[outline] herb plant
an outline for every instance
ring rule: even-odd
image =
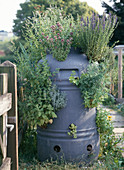
[[[69,130],[68,135],[74,137],[72,138],[77,138],[77,133],[76,135],[77,131],[76,128],[77,130],[77,126],[76,125],[72,123],[69,127],[70,131]]]
[[[46,54],[46,50],[42,45],[37,39],[37,37],[34,33],[34,29],[27,24],[27,33],[25,37],[26,42],[25,43],[25,48],[21,43],[19,49],[17,49],[14,44],[13,46],[13,50],[15,54],[16,61],[18,70],[18,79],[19,77],[21,95],[19,97],[19,109],[21,113],[20,118],[20,122],[23,126],[24,122],[27,122],[29,127],[36,127],[37,124],[41,126],[42,127],[46,127],[49,122],[51,125],[51,119],[53,122],[53,118],[56,118],[57,116],[55,112],[64,107],[65,107],[66,100],[64,95],[56,88],[53,86],[51,78],[54,73],[51,73],[46,59],[45,58]],[[41,59],[43,59],[41,63],[37,62]],[[55,94],[51,97],[51,93]]]
[[[58,86],[54,85],[51,87],[50,96],[52,101],[52,105],[54,108],[55,112],[59,111],[61,109],[66,106],[67,102],[66,98],[66,94],[65,93],[60,91],[57,87]]]
[[[106,70],[103,63],[99,64],[96,62],[92,63],[87,67],[87,72],[82,72],[80,79],[79,77],[75,79],[74,74],[75,76],[75,72],[73,72],[69,79],[71,83],[73,83],[79,87],[81,91],[82,96],[84,100],[85,107],[92,108],[92,107],[96,107],[107,97],[108,89],[105,85],[109,83],[108,77],[109,77],[106,72]]]
[[[70,51],[71,46],[73,38],[73,29],[74,23],[73,18],[74,17],[70,16],[65,17],[63,14],[63,11],[57,8],[51,8],[47,10],[42,14],[38,11],[37,10],[35,14],[34,12],[34,16],[33,18],[28,20],[28,25],[31,25],[32,29],[33,28],[38,41],[53,55],[53,57],[59,61],[64,61],[67,57]]]
[[[105,159],[105,157],[111,156],[111,159],[113,159],[114,163],[118,165],[119,165],[119,161],[121,160],[122,154],[121,156],[121,151],[117,145],[118,143],[123,142],[123,136],[122,138],[116,137],[114,131],[113,133],[114,126],[113,128],[113,124],[111,120],[112,120],[112,116],[110,116],[108,112],[99,107],[100,108],[97,108],[96,124],[97,124],[98,131],[100,135],[100,152],[99,157],[101,157],[101,159]]]
[[[85,19],[82,16],[81,20],[79,19],[78,18],[76,32],[74,40],[75,38],[77,45],[77,46],[81,48],[83,53],[85,53],[89,59],[93,60],[94,61],[102,61],[106,58],[108,54],[108,49],[107,51],[109,41],[112,37],[114,31],[117,25],[117,18],[116,16],[112,16],[111,13],[106,17],[106,16],[104,13],[102,17],[100,17],[96,14],[93,14],[92,17]]]

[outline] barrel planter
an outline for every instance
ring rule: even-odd
[[[80,77],[82,71],[86,70],[88,63],[87,56],[82,54],[77,50],[72,49],[65,61],[58,61],[52,57],[49,53],[47,56],[48,63],[50,67],[51,72],[56,71],[56,67],[60,69],[54,78],[53,83],[55,83],[61,91],[65,91],[67,99],[67,103],[66,107],[57,112],[57,117],[54,121],[53,124],[49,124],[47,128],[43,129],[38,126],[37,129],[37,143],[38,157],[40,161],[44,161],[48,159],[58,160],[63,159],[68,162],[78,162],[83,161],[81,162],[89,163],[97,159],[99,152],[99,136],[96,125],[95,121],[96,115],[96,108],[84,108],[84,102],[81,96],[80,89],[73,84],[69,82],[69,78],[73,70],[76,72],[75,77],[78,76]],[[68,135],[69,127],[72,123],[77,126],[77,138],[73,138],[73,137]]]

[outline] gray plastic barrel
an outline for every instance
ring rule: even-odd
[[[99,153],[99,136],[96,125],[95,121],[96,115],[96,108],[89,109],[84,107],[84,102],[81,96],[80,89],[68,81],[73,69],[76,73],[75,77],[76,76],[80,77],[81,71],[85,70],[88,64],[88,61],[86,56],[78,52],[79,51],[72,50],[65,61],[60,62],[53,58],[51,54],[47,55],[47,59],[50,67],[51,72],[52,72],[59,68],[59,72],[56,76],[54,83],[57,84],[58,88],[66,93],[67,101],[67,106],[56,113],[58,117],[54,120],[53,124],[49,124],[47,128],[43,129],[38,126],[37,131],[37,141],[38,157],[40,161],[51,160],[49,159],[58,160],[63,159],[70,162],[78,162],[82,161],[86,163],[89,163],[97,158]],[[68,135],[69,127],[73,122],[77,127],[77,138],[73,138],[73,137]]]

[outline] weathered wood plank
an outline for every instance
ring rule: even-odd
[[[2,138],[0,133],[0,145],[3,156],[4,154],[4,148]]]
[[[122,49],[119,49],[118,54],[118,98],[121,99],[122,97]]]
[[[2,148],[3,152],[3,159],[4,161],[7,156],[7,148],[6,144],[7,138],[7,133],[6,124],[7,116],[7,112],[4,112],[3,116],[1,117],[3,117],[2,122],[2,129],[1,133],[3,137],[3,142],[1,143],[3,143],[2,147],[4,148]],[[5,72],[5,74],[0,74],[0,94],[2,95],[7,94],[8,90],[8,76]]]
[[[8,75],[8,84],[9,84],[8,88],[8,92],[11,93],[12,93],[12,108],[9,112],[8,110],[8,117],[16,117],[16,123],[14,125],[15,128],[14,129],[12,132],[8,132],[8,141],[7,156],[10,157],[11,157],[12,161],[11,168],[12,166],[12,170],[18,170],[18,123],[17,106],[17,76],[16,65],[10,62],[11,61],[7,61],[3,63],[0,66],[0,73],[7,73]]]
[[[1,96],[0,97],[0,116],[4,114],[6,112],[10,110],[12,106],[12,94],[11,93],[7,93]]]
[[[0,170],[10,170],[11,168],[11,158],[9,158],[7,157],[4,161],[1,167],[0,166]]]

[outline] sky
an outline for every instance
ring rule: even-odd
[[[12,31],[12,28],[14,24],[13,21],[13,19],[16,19],[16,14],[18,12],[16,11],[20,9],[20,5],[18,4],[23,3],[27,0],[0,0],[0,30],[2,30],[10,32]],[[94,8],[99,14],[103,14],[104,10],[105,9],[101,7],[101,0],[80,0],[81,2],[85,2],[84,1],[88,3],[88,5]],[[109,3],[109,0],[104,0],[106,3],[110,4],[112,3]]]

